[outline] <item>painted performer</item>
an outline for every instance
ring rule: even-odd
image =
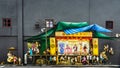
[[[83,50],[82,46],[82,43],[80,43],[80,56],[82,53],[82,48]]]
[[[104,51],[108,52],[109,47],[108,43],[107,45],[104,45]]]
[[[84,50],[84,54],[87,54],[87,49],[88,49],[85,43],[83,49]]]
[[[67,45],[66,44],[65,53],[66,54],[72,54],[72,49]]]
[[[114,53],[113,48],[111,46],[109,52],[112,56]]]
[[[78,48],[76,44],[73,46],[74,54],[77,54],[77,50]]]

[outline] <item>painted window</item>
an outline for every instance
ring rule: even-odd
[[[106,21],[106,28],[109,29],[113,29],[113,21]]]
[[[3,18],[2,23],[3,21],[3,27],[11,27],[11,18]]]

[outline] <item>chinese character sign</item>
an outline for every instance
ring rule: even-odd
[[[97,57],[99,53],[98,52],[98,38],[94,38],[92,39],[93,45],[93,55],[97,55]]]
[[[54,37],[50,37],[50,54],[52,55],[56,55],[56,45],[55,38]]]

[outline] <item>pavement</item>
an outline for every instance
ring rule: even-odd
[[[1,65],[0,68],[120,68],[120,66],[118,65],[86,65],[82,66],[84,65],[80,66],[72,66],[74,65],[69,66],[65,65],[67,66],[63,66],[59,65],[61,66],[52,65],[46,66],[47,65],[39,66],[31,66],[29,65],[23,66],[9,65]]]

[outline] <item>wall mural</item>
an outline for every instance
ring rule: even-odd
[[[63,40],[58,39],[57,46],[58,44],[58,55],[64,55],[62,54],[67,55],[75,55],[73,54],[80,55],[84,55],[89,53],[89,48],[90,50],[89,45],[89,40],[85,39],[81,40],[76,40],[72,39],[74,40],[70,40],[64,39],[65,40],[61,39]]]

